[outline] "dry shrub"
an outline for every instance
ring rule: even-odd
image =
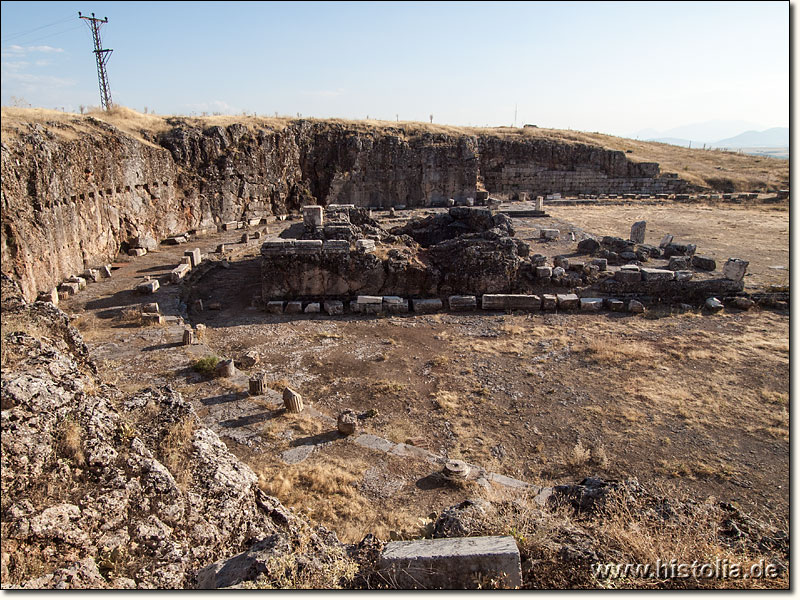
[[[272,380],[266,384],[268,388],[279,392],[283,392],[284,388],[289,387],[289,383],[288,379],[284,378],[282,379]]]
[[[585,447],[581,441],[579,440],[575,445],[566,460],[568,466],[575,468],[588,464],[591,458],[591,450]]]
[[[439,390],[431,396],[435,405],[445,412],[454,412],[460,405],[458,396],[455,392],[442,390]]]
[[[68,459],[78,466],[85,466],[85,456],[83,452],[83,444],[85,432],[82,426],[69,416],[60,426],[57,436],[56,448],[59,455]]]
[[[180,487],[184,490],[188,488],[192,481],[191,466],[191,458],[192,450],[191,439],[197,427],[194,418],[188,417],[169,427],[159,445],[162,460],[173,476]]]

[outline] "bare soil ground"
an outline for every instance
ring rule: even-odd
[[[112,277],[61,303],[85,336],[104,376],[128,389],[171,383],[193,402],[201,417],[258,473],[263,489],[334,528],[344,540],[355,541],[372,531],[382,537],[417,535],[430,512],[487,492],[478,487],[445,485],[433,475],[437,467],[424,460],[368,450],[337,434],[331,420],[344,408],[376,413],[361,422],[363,430],[396,442],[404,442],[536,484],[557,483],[597,475],[608,478],[634,477],[701,498],[713,496],[784,524],[789,518],[789,317],[787,312],[726,310],[714,316],[653,310],[643,315],[449,313],[384,317],[267,314],[249,307],[260,276],[257,244],[242,252],[243,258],[206,276],[194,291],[207,302],[220,301],[223,309],[188,313],[189,321],[209,326],[202,346],[180,346],[181,325],[140,326],[125,308],[156,299],[166,314],[178,312],[179,286],[166,285],[152,298],[132,293],[136,278],[146,274],[163,277],[187,248],[200,246],[204,253],[220,242],[237,240],[241,232],[227,232],[121,263]],[[751,285],[779,282],[768,266],[788,263],[788,210],[636,205],[548,209],[552,218],[515,220],[520,237],[532,239],[540,226],[551,224],[598,234],[627,235],[634,219],[648,220],[648,242],[668,232],[719,259],[737,255],[751,261]],[[209,379],[191,370],[190,363],[207,354],[235,358],[252,349],[261,362],[234,379]],[[300,391],[312,409],[297,416],[282,412],[278,390],[254,399],[246,395],[247,372],[265,371],[275,391],[288,384]],[[537,245],[532,251],[553,255],[575,247],[565,234],[560,241]],[[303,461],[288,465],[282,455],[301,446],[313,447]],[[274,233],[287,224],[277,223],[267,228]]]

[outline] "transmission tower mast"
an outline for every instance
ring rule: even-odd
[[[96,18],[94,13],[91,13],[91,17],[83,16],[79,10],[79,18],[85,20],[91,29],[93,37],[97,68],[100,92],[101,96],[101,105],[103,110],[109,110],[112,106],[112,100],[110,92],[106,70],[106,65],[113,50],[111,49],[102,49],[100,34],[100,28],[109,21],[107,17],[103,19]]]

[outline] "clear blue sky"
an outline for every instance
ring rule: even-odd
[[[789,2],[595,2],[453,3],[91,2],[2,2],[2,105],[24,102],[37,106],[78,111],[78,106],[100,104],[90,30],[77,16],[78,10],[110,19],[102,30],[103,46],[114,50],[107,67],[114,102],[142,111],[145,106],[161,114],[210,112],[275,114],[329,117],[415,120],[462,125],[508,125],[525,123],[625,135],[647,128],[663,131],[682,125],[714,119],[741,121],[762,128],[789,125]]]

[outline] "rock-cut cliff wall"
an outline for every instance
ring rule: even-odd
[[[221,223],[285,213],[308,203],[351,203],[361,206],[423,206],[448,198],[463,199],[475,195],[480,180],[491,193],[522,191],[537,195],[552,192],[671,191],[685,183],[658,177],[658,165],[632,163],[623,153],[590,146],[524,137],[518,139],[421,131],[410,133],[401,128],[370,128],[355,124],[297,120],[277,128],[253,121],[201,128],[197,120],[169,118],[160,131],[142,131],[135,136],[93,117],[75,117],[71,120],[21,124],[13,134],[4,130],[2,149],[2,271],[19,282],[27,299],[75,274],[111,260],[134,237],[146,234],[158,239],[195,228],[212,228]]]

